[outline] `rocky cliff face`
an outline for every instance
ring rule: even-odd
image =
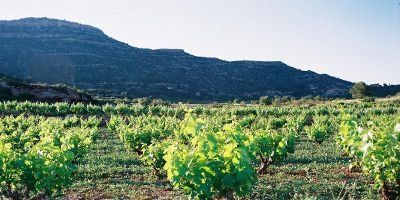
[[[20,20],[0,21],[0,72],[19,77],[32,79],[37,81],[51,84],[58,83],[64,83],[87,89],[106,89],[117,95],[124,92],[133,97],[153,97],[174,100],[210,101],[223,100],[230,100],[235,98],[250,99],[265,95],[274,96],[289,96],[298,97],[310,95],[318,95],[328,97],[344,97],[349,95],[347,91],[352,84],[346,81],[326,75],[295,69],[281,62],[237,61],[230,62],[214,58],[197,57],[178,49],[160,49],[156,50],[136,48],[108,37],[100,30],[93,27],[65,21],[43,18],[28,18]]]

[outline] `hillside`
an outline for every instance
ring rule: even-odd
[[[82,92],[77,91],[68,87],[59,85],[57,86],[51,86],[44,84],[33,84],[17,79],[1,74],[0,75],[0,101],[9,100],[16,100],[23,101],[27,100],[31,101],[50,102],[81,102],[88,103],[94,101],[91,96]]]
[[[353,83],[330,76],[309,71],[302,71],[289,66],[281,62],[241,61],[230,62],[214,58],[197,57],[178,49],[159,49],[155,50],[132,47],[107,36],[99,29],[89,26],[66,21],[43,18],[26,18],[21,20],[0,21],[0,72],[17,77],[50,84],[63,83],[85,89],[102,89],[111,91],[109,95],[117,95],[124,93],[132,97],[151,97],[172,100],[212,101],[231,100],[235,98],[250,99],[266,95],[271,96],[285,96],[300,97],[310,95],[318,95],[326,97],[349,97],[348,90]]]

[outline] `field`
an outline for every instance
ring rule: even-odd
[[[312,142],[305,138],[297,144],[295,154],[289,156],[286,161],[272,166],[265,175],[261,176],[253,194],[248,197],[254,199],[285,199],[289,198],[302,199],[306,197],[317,197],[323,199],[337,199],[344,196],[348,196],[357,199],[379,199],[379,195],[373,188],[371,180],[359,172],[348,172],[348,158],[341,157],[338,149],[332,140],[321,145]],[[71,190],[67,192],[67,196],[73,199],[101,199],[105,198],[110,199],[116,198],[125,199],[172,199],[178,197],[185,199],[185,195],[172,189],[166,180],[158,180],[157,176],[153,175],[151,167],[147,167],[141,164],[137,154],[127,152],[116,135],[105,131],[89,153],[82,160],[77,173],[77,179]]]
[[[395,199],[398,195],[400,152],[400,104],[388,101],[374,102],[327,102],[314,105],[304,105],[264,106],[256,105],[236,106],[232,105],[162,106],[150,106],[119,104],[115,105],[107,104],[103,106],[59,103],[54,104],[23,102],[0,102],[0,127],[2,131],[0,139],[0,196],[13,199],[50,197],[66,199],[188,199],[192,198],[209,199]],[[28,177],[34,177],[33,181],[28,181]]]

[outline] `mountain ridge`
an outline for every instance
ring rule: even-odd
[[[182,101],[188,100],[195,101],[222,101],[236,99],[253,99],[262,96],[286,96],[299,97],[313,95],[328,97],[349,97],[348,90],[353,83],[331,76],[294,68],[280,61],[254,61],[250,60],[228,61],[215,58],[195,56],[180,49],[150,49],[134,47],[109,37],[100,29],[90,26],[68,21],[45,18],[26,18],[17,20],[0,21],[0,72],[5,74],[51,84],[62,83],[85,89],[103,89],[111,91],[109,95],[127,95],[133,97],[148,97]]]

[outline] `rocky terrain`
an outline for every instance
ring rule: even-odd
[[[89,26],[66,21],[44,18],[26,18],[21,20],[0,21],[0,72],[8,75],[50,84],[63,83],[85,89],[103,89],[109,91],[110,95],[116,95],[125,94],[132,97],[151,97],[169,100],[214,101],[238,99],[253,99],[262,96],[284,96],[299,97],[311,95],[318,95],[326,97],[349,97],[348,90],[353,83],[324,74],[320,74],[310,71],[303,71],[289,66],[279,61],[268,62],[254,61],[235,61],[231,62],[213,58],[198,57],[177,49],[146,49],[133,47],[109,37],[99,29]]]

